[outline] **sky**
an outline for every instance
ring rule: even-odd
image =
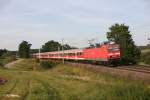
[[[150,37],[150,0],[0,0],[0,48],[6,48],[10,50],[18,50],[18,44],[25,40],[32,44],[32,48],[39,48],[46,42],[50,40],[55,40],[59,42],[64,38],[64,42],[74,46],[81,47],[86,47],[89,39],[93,39],[97,42],[102,42],[107,40],[106,34],[111,26],[116,23],[124,24],[129,26],[134,40],[137,45],[146,45],[148,42],[147,38]]]

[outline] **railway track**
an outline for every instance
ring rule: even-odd
[[[135,80],[141,80],[149,84],[150,82],[150,66],[132,65],[134,66],[129,65],[131,66],[126,66],[110,67],[102,65],[87,63],[79,62],[75,62],[65,61],[65,64],[70,65],[74,67],[86,68],[90,70],[92,70],[96,72],[107,73],[109,73],[113,75],[125,77],[129,77]],[[63,62],[61,61],[56,61],[59,62]]]
[[[110,67],[102,65],[96,65],[85,63],[87,64],[83,63],[76,63],[68,62],[66,63],[70,63],[74,65],[81,66],[79,65],[86,67],[86,66],[90,66],[91,69],[92,67],[96,69],[106,68],[107,69],[111,69],[109,70],[114,69],[123,70],[127,71],[138,72],[146,74],[149,74],[150,76],[150,66],[136,65],[130,66],[132,65],[128,66],[122,66],[114,67]]]
[[[150,74],[150,67],[144,66],[143,66],[137,65],[139,66],[124,66],[116,67],[116,69],[125,70],[138,72]]]

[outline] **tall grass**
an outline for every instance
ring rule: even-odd
[[[58,65],[60,63],[56,62],[47,60],[49,61],[46,61],[42,60],[41,62],[40,60],[40,64],[43,69],[49,69],[54,67]]]
[[[32,59],[27,59],[20,62],[14,66],[13,70],[0,69],[0,77],[5,77],[8,81],[5,85],[1,85],[0,88],[0,97],[3,97],[5,100],[10,99],[18,100],[22,99],[31,100],[149,100],[150,98],[150,87],[149,89],[150,84],[146,84],[140,81],[134,81],[130,79],[121,77],[113,76],[109,74],[101,73],[97,73],[88,69],[80,68],[62,64],[58,64],[54,67],[44,71],[37,70],[39,71],[34,71],[32,70],[33,66],[38,68],[41,67],[39,63]],[[17,98],[7,98],[6,95],[7,93],[19,95],[21,97]]]

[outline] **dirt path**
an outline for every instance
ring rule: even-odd
[[[12,68],[10,67],[17,63],[23,60],[24,59],[19,59],[17,60],[12,62],[5,65],[4,67],[7,68]]]

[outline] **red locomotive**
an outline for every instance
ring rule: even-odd
[[[120,59],[120,50],[119,45],[113,42],[107,42],[102,44],[98,47],[94,48],[76,49],[60,51],[51,52],[37,53],[32,55],[36,58],[45,59],[61,59],[70,60],[83,61],[94,62],[106,64],[116,64]]]

